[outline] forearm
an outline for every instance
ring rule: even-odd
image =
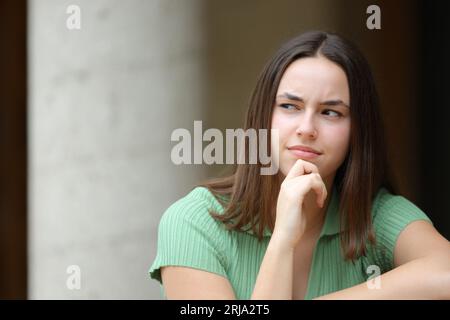
[[[252,295],[251,299],[262,300],[279,299],[290,300],[292,299],[293,277],[293,272],[294,250],[285,245],[285,242],[275,236],[272,236],[267,249],[260,268]]]
[[[358,299],[362,300],[383,299],[450,299],[450,273],[448,268],[437,267],[442,264],[442,258],[436,257],[426,257],[409,262],[394,269],[380,276],[380,287],[371,288],[365,283],[320,297],[316,299]]]

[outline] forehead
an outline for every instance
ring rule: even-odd
[[[283,75],[278,88],[278,94],[286,91],[303,95],[319,95],[323,98],[339,98],[349,103],[349,91],[347,78],[345,73],[339,65],[323,57],[310,57],[298,59],[290,64]]]

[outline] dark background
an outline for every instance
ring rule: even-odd
[[[448,182],[450,175],[450,103],[449,99],[450,89],[450,42],[449,38],[450,32],[450,24],[446,15],[450,7],[447,1],[424,1],[419,3],[419,15],[421,19],[420,39],[421,65],[420,75],[418,80],[420,99],[420,132],[421,139],[417,143],[422,162],[420,173],[420,185],[421,195],[418,203],[431,218],[435,226],[446,238],[450,240],[450,186]]]
[[[26,250],[27,238],[27,217],[26,213],[27,203],[27,166],[26,87],[26,0],[8,1],[0,0],[0,41],[1,45],[0,56],[0,298],[26,298],[27,280],[27,254]]]

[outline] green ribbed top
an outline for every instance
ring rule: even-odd
[[[171,205],[162,216],[158,230],[157,255],[149,271],[150,277],[161,282],[160,267],[165,266],[184,266],[208,271],[226,277],[233,287],[237,299],[250,299],[263,258],[271,236],[268,228],[261,243],[251,231],[243,232],[226,230],[223,224],[212,218],[208,212],[209,208],[223,214],[223,208],[207,188],[197,187],[188,194]],[[353,286],[369,280],[373,271],[366,272],[369,265],[377,265],[383,274],[393,268],[393,254],[396,240],[402,230],[410,223],[417,220],[425,220],[431,222],[425,213],[404,197],[392,195],[384,188],[380,189],[373,203],[372,210],[373,223],[377,242],[377,246],[368,246],[368,254],[352,262],[344,260],[340,250],[339,233],[339,218],[338,213],[339,195],[334,187],[327,210],[324,224],[314,250],[305,299],[310,299]],[[161,286],[162,299],[165,295]]]

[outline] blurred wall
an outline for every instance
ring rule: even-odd
[[[192,128],[193,120],[202,118],[204,81],[203,74],[203,41],[199,1],[98,0],[94,1],[29,0],[29,115],[29,295],[31,299],[118,298],[159,298],[159,285],[148,278],[147,271],[155,253],[157,223],[164,209],[202,175],[199,167],[180,168],[170,162],[170,135],[173,129],[180,127]],[[81,29],[68,30],[66,7],[76,3],[81,10]],[[82,288],[71,290],[66,286],[67,279],[76,273],[65,273],[70,265],[80,266]]]

